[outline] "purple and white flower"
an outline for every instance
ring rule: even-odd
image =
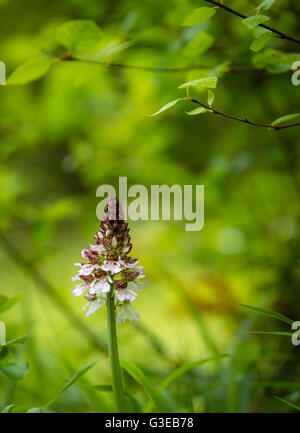
[[[72,277],[72,281],[82,281],[71,291],[74,297],[80,296],[86,292],[85,298],[88,302],[82,310],[87,310],[86,316],[89,316],[99,309],[103,303],[107,302],[107,296],[113,297],[116,306],[118,310],[117,322],[122,323],[126,321],[139,320],[139,314],[131,304],[137,297],[137,293],[149,283],[140,281],[145,275],[143,266],[137,266],[138,260],[128,256],[132,246],[130,239],[128,224],[124,221],[120,203],[115,197],[111,197],[108,201],[105,211],[105,214],[101,221],[99,230],[94,236],[94,244],[90,244],[88,248],[84,248],[81,252],[82,257],[88,261],[87,263],[74,263],[80,268],[76,276]]]

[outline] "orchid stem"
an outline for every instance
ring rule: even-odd
[[[116,411],[119,413],[126,413],[126,408],[121,371],[119,360],[117,338],[116,326],[115,311],[115,305],[114,296],[111,290],[107,295],[107,316],[108,338],[109,354],[111,370],[113,392],[115,400]]]

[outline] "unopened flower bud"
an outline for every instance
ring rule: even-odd
[[[110,252],[108,252],[106,258],[108,259],[106,260],[112,261],[116,261],[118,260],[118,256],[116,252],[112,251]]]
[[[114,236],[111,241],[111,244],[112,248],[115,248],[113,249],[117,248],[118,244],[118,240],[116,236]]]
[[[127,285],[127,282],[124,280],[117,280],[115,281],[114,282],[115,287],[117,290],[126,289]]]
[[[128,244],[130,245],[124,246],[121,250],[121,251],[123,254],[127,254],[131,251],[132,247],[132,244]]]
[[[126,270],[123,272],[124,278],[128,281],[132,281],[136,279],[139,275],[139,273],[138,272],[128,271],[130,270]]]

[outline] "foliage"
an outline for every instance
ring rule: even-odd
[[[150,283],[137,305],[143,316],[139,325],[119,325],[118,330],[128,405],[132,411],[154,410],[188,412],[284,412],[300,410],[298,347],[290,344],[291,323],[300,316],[299,267],[300,250],[299,235],[300,209],[299,88],[291,83],[293,62],[300,61],[298,19],[300,11],[298,2],[269,0],[249,2],[238,0],[230,2],[175,0],[169,2],[125,0],[119,2],[66,0],[61,2],[19,0],[15,5],[0,1],[1,38],[0,59],[6,63],[8,86],[1,86],[0,149],[0,237],[2,272],[0,319],[6,324],[7,340],[0,348],[0,395],[2,412],[112,412],[113,408],[108,363],[99,357],[106,356],[106,324],[99,316],[87,319],[79,315],[71,297],[73,265],[88,236],[99,226],[95,215],[97,187],[102,184],[117,185],[119,176],[127,176],[129,185],[205,185],[205,223],[202,232],[185,232],[183,221],[139,221],[131,223],[136,243],[134,255],[143,259]],[[219,359],[224,352],[231,356]]]

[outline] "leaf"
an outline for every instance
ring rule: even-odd
[[[188,14],[184,20],[182,24],[184,26],[190,26],[197,25],[206,21],[212,17],[217,12],[217,8],[205,7],[199,7],[201,8],[197,8]]]
[[[8,341],[4,344],[2,345],[6,346],[14,344],[24,344],[26,341],[28,337],[28,335],[26,334],[22,336]]]
[[[284,123],[288,122],[297,118],[300,117],[300,113],[293,113],[295,114],[286,115],[279,118],[274,121],[271,125],[274,126]]]
[[[267,10],[274,4],[275,0],[265,0],[254,10],[256,10],[258,14],[259,13],[261,9]]]
[[[88,390],[93,390],[103,392],[113,392],[113,389],[111,385],[91,385],[81,384],[77,384],[78,387]],[[135,410],[135,411],[140,412],[142,411],[140,406],[136,399],[129,394],[125,391],[124,391],[126,396],[129,398]]]
[[[203,31],[202,30],[199,34],[184,47],[184,53],[189,56],[200,55],[202,54],[210,48],[214,41],[213,37],[207,33]]]
[[[195,115],[204,113],[210,111],[203,107],[199,107],[197,108],[196,108],[188,112],[186,112],[186,114],[191,115]]]
[[[18,380],[22,379],[27,372],[29,367],[28,362],[29,361],[24,361],[18,364],[16,363],[10,363],[3,366],[0,366],[0,371],[4,374],[9,378],[13,380]]]
[[[93,390],[105,392],[113,392],[113,389],[111,385],[92,385],[80,384],[75,385],[81,388],[89,390]]]
[[[150,115],[151,116],[155,116],[161,113],[162,112],[167,110],[173,106],[179,101],[183,99],[181,98],[178,99],[173,101],[172,101],[168,103],[161,108],[156,112]]]
[[[12,413],[26,413],[30,408],[30,406],[28,405],[16,405],[18,406],[14,406],[12,410]]]
[[[34,407],[36,408],[31,408],[26,411],[26,413],[43,413],[43,409],[40,407]]]
[[[248,331],[247,334],[258,334],[271,335],[275,335],[286,336],[290,337],[294,334],[292,332],[276,331]]]
[[[240,304],[241,306],[255,311],[261,314],[272,317],[290,325],[291,325],[295,322],[294,321],[283,315],[279,313],[260,308],[247,305],[243,304]]]
[[[189,370],[194,368],[199,365],[204,364],[208,362],[217,360],[229,356],[228,354],[223,354],[215,356],[187,363],[174,370],[162,383],[159,387],[159,390],[162,391],[166,389],[170,384],[181,376],[186,372]],[[148,412],[152,410],[152,405],[150,401],[146,406],[146,410],[144,411]]]
[[[11,404],[7,406],[2,410],[1,414],[2,413],[10,413],[12,410],[14,406],[14,404]]]
[[[255,15],[246,18],[242,20],[243,23],[247,28],[252,29],[257,26],[266,22],[270,20],[270,17],[263,15]]]
[[[100,361],[96,360],[78,370],[72,377],[57,393],[54,398],[49,401],[44,407],[45,408],[49,406],[54,403],[57,399],[61,397],[61,395],[65,393],[65,391],[69,388],[81,377],[88,371],[97,363]]]
[[[178,88],[184,88],[196,86],[204,88],[216,88],[218,79],[217,77],[208,77],[206,78],[202,78],[181,84]]]
[[[0,367],[6,363],[7,363],[10,353],[8,349],[5,345],[0,345]]]
[[[250,48],[253,52],[257,52],[264,48],[267,43],[273,38],[273,36],[272,32],[266,29],[260,27],[256,27],[253,32],[255,39],[250,46]]]
[[[93,49],[99,42],[101,38],[101,32],[99,28],[94,21],[88,20],[73,20],[65,23],[58,29],[57,34],[57,38],[60,43],[67,48],[68,48],[71,53],[75,51],[84,51]]]
[[[9,298],[5,296],[0,294],[0,313],[2,313],[10,308],[18,302],[23,296],[24,295],[16,295],[11,298]]]
[[[291,66],[294,61],[300,60],[300,54],[294,53],[285,53],[279,50],[267,49],[253,56],[253,62],[254,66],[266,68],[270,73],[281,73],[286,72],[291,70]]]
[[[163,412],[170,413],[171,411],[169,406],[167,402],[163,396],[160,392],[149,380],[140,369],[134,364],[126,360],[122,359],[120,361],[121,366],[126,370],[128,374],[134,378],[142,387],[151,399],[154,404],[159,412]]]
[[[49,69],[51,62],[50,58],[46,56],[39,56],[31,59],[17,67],[8,78],[6,84],[9,85],[17,85],[26,84],[30,82],[34,81],[42,77],[46,74]]]
[[[203,364],[223,358],[230,356],[227,354],[222,354],[220,355],[219,355],[203,359],[187,363],[174,370],[162,383],[159,388],[160,392],[161,391],[168,387],[171,383],[177,379],[189,370],[194,368],[199,365]]]
[[[222,64],[217,65],[213,68],[211,72],[212,72],[213,76],[215,76],[218,78],[222,77],[223,75],[227,73],[231,63],[229,60],[227,60],[221,63]]]
[[[214,100],[214,96],[215,96],[213,91],[209,90],[208,89],[208,94],[207,101],[209,106],[211,106]]]
[[[284,399],[280,398],[276,396],[273,397],[280,401],[297,410],[298,411],[300,411],[300,407],[299,407],[288,401]]]

